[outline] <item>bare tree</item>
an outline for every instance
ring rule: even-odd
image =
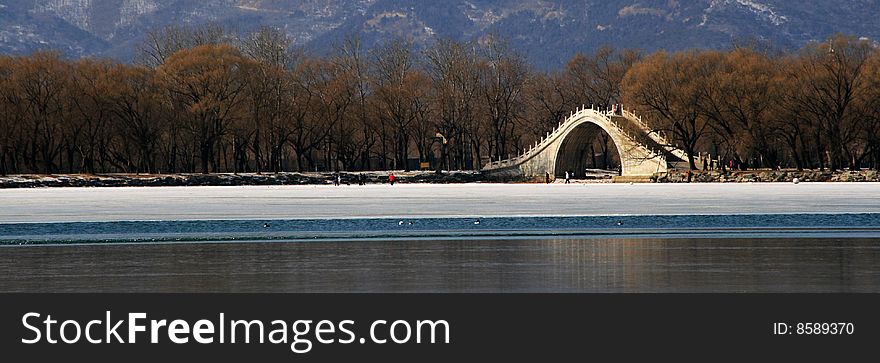
[[[797,66],[789,70],[788,76],[804,87],[791,98],[792,106],[797,108],[815,122],[821,130],[821,134],[817,134],[817,142],[822,143],[821,136],[827,137],[827,157],[831,169],[836,170],[847,165],[854,170],[859,168],[858,162],[865,150],[864,144],[857,141],[864,121],[865,107],[860,103],[861,97],[868,83],[864,74],[864,69],[873,49],[868,42],[837,35],[824,43],[808,45],[803,51]]]
[[[407,41],[398,39],[389,42],[377,52],[374,64],[375,71],[374,86],[375,91],[376,115],[381,122],[390,126],[392,138],[394,143],[394,164],[396,168],[408,170],[407,160],[413,134],[411,129],[419,118],[420,107],[425,104],[424,100],[427,96],[427,89],[430,85],[427,76],[415,67],[415,62],[411,44]]]
[[[433,89],[438,118],[437,130],[449,143],[449,148],[444,147],[441,158],[448,168],[464,169],[468,161],[473,162],[475,153],[474,146],[474,130],[477,126],[475,117],[479,93],[479,85],[480,75],[478,69],[479,58],[476,44],[461,43],[450,40],[440,40],[432,47],[425,51],[428,72],[433,81]],[[479,164],[479,157],[476,162],[472,164]]]
[[[0,132],[0,167],[0,175],[4,176],[11,172],[18,172],[17,157],[24,141],[23,131],[24,115],[24,101],[17,89],[13,76],[16,69],[16,60],[6,56],[0,56]]]
[[[263,28],[247,35],[240,41],[243,53],[258,63],[251,73],[247,75],[246,92],[248,111],[247,124],[243,124],[236,128],[234,140],[236,155],[235,170],[247,168],[247,148],[253,151],[257,173],[267,169],[276,172],[281,171],[281,153],[289,135],[289,131],[281,118],[289,104],[293,85],[289,72],[296,68],[303,55],[301,49],[290,49],[291,40],[285,33],[273,28]]]
[[[169,103],[161,83],[154,70],[144,67],[130,67],[119,65],[112,68],[108,75],[114,82],[114,90],[107,99],[110,104],[109,109],[119,123],[118,131],[126,148],[130,147],[134,150],[126,163],[134,166],[134,171],[139,172],[153,173],[158,172],[157,161],[157,156],[160,143],[164,140],[173,144],[175,135],[166,132],[169,113]],[[169,165],[168,170],[173,170],[173,166]],[[172,144],[169,149],[174,149]]]
[[[357,162],[362,170],[370,167],[370,149],[376,145],[376,136],[369,98],[372,93],[372,77],[369,62],[361,40],[356,34],[345,39],[337,51],[336,62],[341,69],[351,80],[351,84],[354,88],[354,102],[352,106],[351,116],[347,122],[340,125],[337,150],[343,163],[350,166]]]
[[[718,136],[717,140],[723,144],[725,154],[732,155],[740,165],[748,165],[748,160],[754,156],[757,161],[775,168],[778,164],[778,154],[773,142],[778,128],[775,124],[779,119],[772,113],[778,90],[774,81],[779,73],[777,64],[767,56],[746,48],[739,48],[729,52],[709,52],[704,54],[704,60],[716,64],[702,88],[703,95],[701,106],[710,126]]]
[[[565,70],[571,86],[569,92],[577,97],[581,103],[590,103],[600,107],[610,107],[612,103],[618,103],[621,99],[621,85],[626,74],[630,68],[641,60],[641,53],[635,50],[627,50],[619,51],[609,46],[603,46],[597,50],[595,54],[591,56],[578,53],[567,63]]]
[[[523,93],[530,73],[528,65],[522,56],[511,49],[508,42],[497,37],[492,37],[484,47],[486,62],[482,76],[481,92],[485,102],[487,115],[491,125],[492,139],[489,152],[493,159],[498,160],[508,157],[510,139],[514,137],[516,120],[524,116]]]
[[[625,77],[622,88],[625,102],[634,106],[653,120],[652,129],[670,135],[673,143],[687,153],[690,169],[696,169],[697,145],[706,132],[708,125],[703,114],[701,105],[703,94],[702,87],[714,64],[706,59],[709,55],[693,52],[669,55],[663,51],[649,57],[632,68]]]
[[[146,66],[157,67],[163,64],[172,56],[179,51],[205,45],[216,45],[229,42],[231,38],[224,27],[216,23],[209,23],[204,25],[194,26],[171,26],[161,29],[148,32],[145,39],[138,49],[140,62]]]
[[[188,127],[198,145],[202,173],[208,173],[210,164],[216,172],[219,166],[214,157],[218,143],[225,134],[230,123],[235,117],[240,117],[242,97],[245,86],[246,75],[254,65],[241,55],[239,51],[228,45],[204,45],[176,53],[165,61],[159,71],[174,106],[186,116]]]
[[[32,170],[41,170],[46,173],[53,173],[60,170],[58,158],[64,145],[65,122],[67,118],[70,66],[61,60],[57,52],[39,52],[30,57],[20,58],[10,80],[15,90],[19,93],[23,103],[25,116],[24,120],[27,136],[28,150],[25,150],[27,162]]]

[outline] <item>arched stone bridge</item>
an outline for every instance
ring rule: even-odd
[[[521,154],[509,159],[491,162],[483,167],[483,173],[494,177],[511,178],[543,179],[548,172],[555,179],[557,171],[564,172],[564,165],[571,165],[572,159],[582,157],[573,151],[576,145],[584,143],[592,128],[596,126],[609,135],[618,153],[621,164],[621,175],[629,177],[649,177],[659,173],[666,173],[671,166],[687,160],[686,154],[681,150],[671,145],[661,134],[654,132],[638,117],[627,111],[617,114],[592,108],[583,108],[574,112],[552,131]]]

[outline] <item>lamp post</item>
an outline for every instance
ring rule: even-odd
[[[443,163],[447,163],[447,167],[448,169],[447,156],[447,150],[448,140],[443,134],[438,131],[435,135],[434,142],[440,142],[441,152],[440,163],[437,164],[436,169],[436,174],[442,174],[442,169]]]

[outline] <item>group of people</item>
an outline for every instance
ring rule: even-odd
[[[368,184],[368,177],[363,173],[359,173],[356,178],[358,185],[362,186]],[[336,173],[333,178],[333,182],[334,186],[340,186],[343,182],[341,173]],[[388,177],[388,182],[389,180],[390,185],[394,185],[396,178],[392,172]],[[347,182],[346,185],[350,185]]]
[[[697,158],[698,163],[698,167],[704,171],[714,170],[718,170],[722,172],[727,172],[727,170],[747,170],[753,165],[759,165],[759,161],[749,159],[741,160],[737,158],[732,158],[725,160],[719,157],[714,159],[711,154],[705,153],[700,153]],[[774,169],[779,169],[778,165],[773,168]]]
[[[358,185],[366,185],[367,181],[367,178],[365,174],[361,173],[357,174],[356,178]],[[336,173],[333,177],[333,182],[334,186],[338,186],[342,184],[343,182],[341,173]],[[350,185],[347,181],[345,185]]]

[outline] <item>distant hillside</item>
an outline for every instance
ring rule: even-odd
[[[836,32],[874,39],[880,38],[880,23],[875,18],[880,12],[880,0],[814,1],[775,0],[712,0],[690,1],[666,0],[641,1],[623,0],[504,0],[439,1],[417,0],[310,0],[298,1],[264,0],[0,0],[0,53],[25,54],[38,49],[58,49],[73,57],[106,56],[128,61],[146,31],[171,25],[215,22],[243,32],[264,24],[284,29],[296,44],[320,53],[327,51],[333,43],[352,33],[360,34],[368,46],[396,36],[410,37],[421,47],[442,36],[461,40],[476,39],[491,33],[506,36],[541,69],[559,67],[576,52],[588,52],[604,44],[646,49],[724,48],[739,40],[752,39],[763,41],[780,48],[796,48],[812,40],[821,40]]]

